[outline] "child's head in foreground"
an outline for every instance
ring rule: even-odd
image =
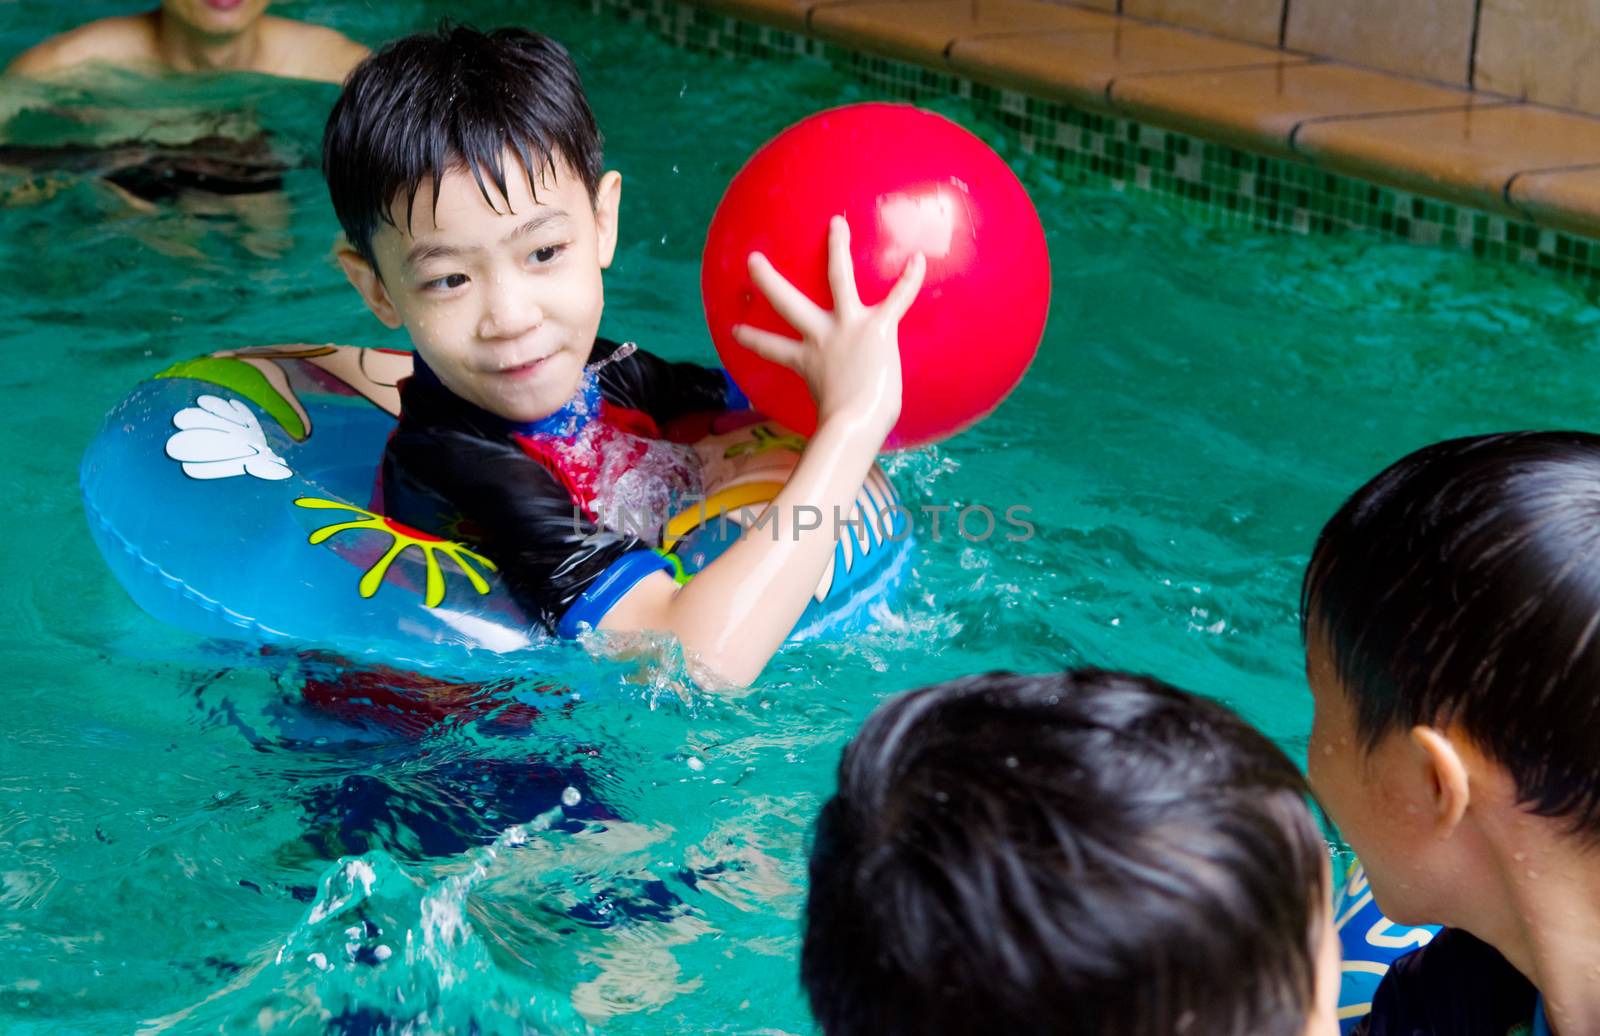
[[[1323,804],[1364,863],[1380,908],[1396,921],[1487,927],[1479,913],[1497,897],[1478,894],[1498,852],[1517,878],[1535,866],[1517,863],[1537,831],[1579,848],[1600,836],[1600,530],[1600,437],[1581,432],[1491,434],[1442,442],[1411,453],[1358,490],[1322,530],[1304,581],[1302,613],[1316,717],[1310,747],[1310,775]]]
[[[827,1036],[866,1034],[1072,1033],[1081,1036],[1297,1036],[1337,1032],[1338,946],[1328,917],[1327,847],[1306,803],[1303,777],[1279,749],[1228,709],[1148,678],[1086,670],[1043,676],[986,674],[909,692],[880,705],[843,753],[836,794],[820,812],[811,861],[801,979]]]
[[[620,177],[602,170],[602,142],[575,65],[559,43],[520,29],[501,29],[487,34],[456,26],[395,41],[361,63],[349,78],[325,128],[323,166],[335,210],[350,247],[339,256],[347,274],[376,316],[389,327],[406,326],[418,353],[448,389],[469,402],[511,421],[534,421],[556,411],[577,392],[599,325],[603,303],[602,275],[615,250]]]

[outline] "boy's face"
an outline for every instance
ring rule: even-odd
[[[1409,741],[1399,733],[1387,735],[1368,751],[1358,736],[1356,709],[1350,695],[1339,683],[1328,651],[1315,635],[1308,638],[1307,671],[1314,701],[1314,719],[1308,746],[1308,776],[1317,797],[1363,864],[1379,908],[1392,920],[1404,924],[1436,923],[1443,909],[1438,901],[1441,885],[1430,868],[1429,834],[1433,812],[1426,785],[1429,778],[1409,749]]]
[[[560,409],[577,391],[599,327],[604,300],[602,274],[614,255],[620,176],[607,172],[593,201],[581,179],[561,160],[540,176],[536,201],[521,161],[509,149],[503,157],[509,196],[503,198],[485,178],[493,209],[468,169],[453,169],[436,187],[425,180],[418,194],[408,230],[403,198],[390,209],[398,227],[382,223],[372,242],[379,277],[353,252],[340,253],[342,265],[377,317],[390,327],[406,326],[416,349],[447,388],[466,401],[517,423],[538,420]]]

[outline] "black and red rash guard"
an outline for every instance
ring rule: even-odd
[[[418,357],[414,375],[401,384],[402,413],[384,454],[377,511],[420,530],[471,543],[494,561],[520,605],[553,633],[574,637],[584,624],[596,626],[609,608],[643,578],[657,571],[674,571],[674,563],[637,535],[606,526],[608,496],[641,471],[658,483],[675,480],[672,451],[688,452],[661,440],[664,426],[688,414],[747,407],[744,397],[722,370],[667,361],[638,349],[613,357],[621,345],[597,339],[581,389],[565,407],[540,421],[516,424],[456,397]],[[685,470],[680,488],[698,493],[698,473]],[[635,501],[660,487],[629,485]]]

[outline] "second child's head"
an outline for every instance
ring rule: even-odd
[[[573,62],[559,43],[517,28],[484,33],[457,27],[397,40],[364,61],[351,75],[328,121],[322,167],[349,246],[339,257],[347,275],[377,317],[389,327],[406,326],[417,352],[448,389],[469,402],[511,421],[533,421],[555,412],[576,393],[599,326],[603,304],[602,272],[613,261],[621,177],[602,171],[602,141]]]
[[[1228,709],[1147,678],[1088,670],[1045,676],[988,674],[908,692],[877,708],[844,752],[836,793],[818,816],[811,862],[801,978],[826,1036],[998,1033],[1073,1033],[1082,1036],[1169,1036],[1173,1033],[1320,1036],[1337,1032],[1338,945],[1328,915],[1327,847],[1306,803],[1303,777],[1282,752]]]
[[[1486,913],[1507,899],[1496,875],[1536,883],[1553,868],[1535,851],[1546,843],[1588,852],[1600,837],[1600,532],[1600,436],[1569,432],[1483,435],[1437,443],[1402,458],[1356,492],[1322,530],[1305,577],[1302,606],[1308,673],[1316,705],[1308,768],[1320,799],[1363,862],[1380,909],[1398,922],[1456,924],[1488,938],[1497,922]]]

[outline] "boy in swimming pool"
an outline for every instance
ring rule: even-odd
[[[814,1013],[825,1036],[968,1036],[975,1033],[1099,1036],[1335,1036],[1340,952],[1330,916],[1326,844],[1306,804],[1304,779],[1279,749],[1228,709],[1147,678],[1082,669],[1043,677],[993,673],[911,691],[881,704],[845,750],[836,789],[816,820],[800,972]]]
[[[1507,433],[1438,442],[1398,461],[1356,492],[1322,530],[1305,577],[1302,612],[1315,719],[1309,750],[1309,776],[1333,820],[1363,861],[1379,909],[1399,923],[1446,925],[1432,943],[1397,961],[1378,989],[1363,1032],[1370,1036],[1543,1033],[1577,1036],[1600,1033],[1600,714],[1600,437],[1582,433]]]
[[[408,330],[416,351],[416,373],[402,387],[402,415],[382,463],[383,508],[404,523],[475,540],[496,563],[522,604],[550,630],[570,636],[587,626],[610,631],[658,631],[676,635],[690,657],[725,681],[750,682],[790,633],[834,553],[837,527],[802,528],[796,510],[847,513],[899,413],[901,386],[896,326],[919,289],[925,263],[918,254],[884,302],[867,308],[856,295],[845,222],[836,219],[829,238],[833,311],[810,302],[758,255],[750,259],[755,282],[805,341],[738,328],[742,344],[801,373],[818,405],[819,427],[774,503],[782,535],[748,534],[684,585],[674,580],[671,563],[641,538],[605,524],[608,498],[624,480],[654,482],[667,491],[681,478],[661,429],[689,412],[739,406],[743,399],[721,371],[674,363],[596,337],[603,307],[603,277],[617,246],[621,177],[602,168],[601,140],[572,60],[557,43],[527,31],[454,28],[395,41],[354,70],[330,118],[324,141],[324,172],[350,247],[339,256],[348,278],[384,325]]]
[[[8,74],[36,77],[48,76],[85,63],[102,63],[169,73],[245,71],[292,78],[340,82],[368,52],[365,47],[332,29],[265,15],[270,0],[163,0],[154,11],[101,19],[45,40],[17,57],[6,70]]]

